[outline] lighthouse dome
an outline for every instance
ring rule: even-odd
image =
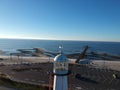
[[[63,54],[60,54],[58,55],[54,58],[55,63],[56,62],[67,62],[68,61],[67,57]]]

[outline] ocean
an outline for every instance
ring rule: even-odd
[[[46,50],[57,52],[59,52],[59,45],[62,45],[63,47],[64,52],[66,53],[70,53],[81,52],[86,45],[88,45],[90,47],[89,50],[90,51],[104,53],[112,54],[116,55],[120,55],[120,42],[105,42],[89,41],[70,41],[54,40],[35,40],[19,39],[0,39],[0,50],[14,52],[18,49],[27,49],[38,48],[42,48]]]

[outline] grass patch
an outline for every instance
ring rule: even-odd
[[[19,83],[6,78],[0,77],[0,85],[7,87],[12,88],[19,90],[48,90],[48,87],[35,85],[32,85],[24,83]]]

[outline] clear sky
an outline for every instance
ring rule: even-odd
[[[120,0],[0,0],[0,38],[23,38],[44,39],[65,40],[73,40],[102,41],[116,41],[120,42]]]

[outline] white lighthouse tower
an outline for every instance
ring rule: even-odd
[[[54,65],[53,69],[54,77],[53,90],[68,90],[68,73],[69,75],[68,66],[68,60],[66,56],[62,53],[58,55],[57,55],[54,60]]]

